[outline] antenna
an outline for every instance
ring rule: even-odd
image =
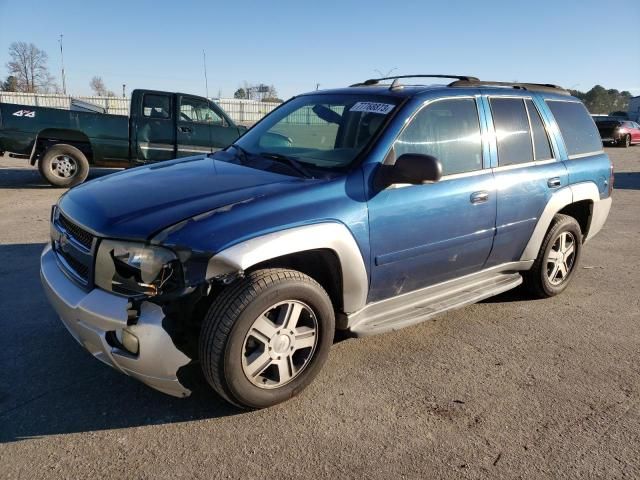
[[[203,50],[203,62],[204,70],[205,86],[205,90],[207,100],[209,98],[208,89],[207,67],[206,62],[206,53],[204,49]]]
[[[207,67],[206,60],[206,53],[203,48],[203,64],[204,68],[205,88],[205,97],[207,102],[211,101],[209,98],[208,87]],[[208,132],[210,152],[210,156],[214,151],[212,143],[212,126],[208,124]]]
[[[63,34],[60,34],[59,39],[60,48],[61,56],[61,72],[63,87],[63,94],[67,95],[66,94],[66,82],[64,65],[63,46]]]

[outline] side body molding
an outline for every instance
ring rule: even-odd
[[[336,253],[341,266],[343,291],[343,302],[345,313],[350,313],[365,307],[369,283],[364,261],[358,245],[347,227],[339,223],[327,222],[317,224],[292,228],[268,234],[239,243],[219,252],[210,259],[207,266],[206,278],[210,279],[245,270],[258,263],[288,254],[318,249],[329,249]]]
[[[601,199],[598,188],[594,182],[582,182],[561,189],[554,193],[548,202],[536,225],[533,233],[520,259],[522,261],[536,260],[540,247],[555,214],[557,213],[569,204],[584,200],[591,200],[594,204],[587,236],[584,240],[585,243],[598,233],[604,224],[608,215],[612,201],[610,197]]]

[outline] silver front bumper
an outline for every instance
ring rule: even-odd
[[[41,255],[41,280],[48,299],[73,337],[93,355],[106,364],[141,381],[151,387],[173,396],[182,397],[188,396],[191,392],[180,383],[176,375],[177,370],[191,360],[176,348],[171,338],[161,325],[165,315],[159,306],[149,302],[143,302],[137,323],[127,328],[139,339],[139,354],[134,356],[125,351],[111,346],[106,339],[106,332],[121,330],[127,326],[127,299],[96,288],[88,292],[80,288],[61,271],[56,261],[54,253],[48,245]]]

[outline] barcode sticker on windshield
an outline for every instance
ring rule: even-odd
[[[391,104],[371,102],[358,102],[352,106],[350,110],[352,112],[363,112],[372,113],[387,114],[392,111],[395,105]]]

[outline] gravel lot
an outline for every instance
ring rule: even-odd
[[[262,478],[268,475],[283,478],[459,478],[640,478],[640,151],[640,146],[627,149],[608,149],[618,171],[612,211],[604,230],[586,247],[577,278],[565,294],[549,300],[531,301],[519,290],[440,317],[424,324],[384,336],[346,340],[334,345],[327,366],[303,395],[273,409],[247,413],[232,409],[203,386],[185,401],[168,397],[102,365],[73,341],[44,299],[38,275],[39,254],[48,237],[48,214],[61,191],[44,185],[36,170],[21,160],[0,158],[0,476],[4,478]]]

